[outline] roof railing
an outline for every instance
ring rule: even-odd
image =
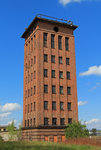
[[[55,21],[63,22],[68,24],[73,25],[73,22],[69,20],[63,19],[58,18],[49,16],[48,15],[38,14],[37,13],[36,17],[48,19],[51,19]]]

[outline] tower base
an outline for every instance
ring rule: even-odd
[[[65,128],[67,127],[38,127],[34,128],[31,127],[27,128],[22,128],[22,139],[26,141],[32,140],[30,141],[44,141],[57,142],[61,142],[63,141],[64,143],[65,139]]]

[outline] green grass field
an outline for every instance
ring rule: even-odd
[[[101,147],[94,146],[80,145],[82,146],[76,145],[69,145],[59,144],[44,142],[0,142],[0,150],[101,150]]]

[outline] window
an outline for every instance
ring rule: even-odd
[[[34,117],[33,122],[34,127],[36,122],[35,118]]]
[[[44,93],[48,93],[48,85],[44,85]]]
[[[48,108],[48,101],[44,101],[44,109],[47,110]]]
[[[25,93],[25,98],[27,98],[27,89]]]
[[[32,111],[32,102],[31,104],[31,113]]]
[[[25,121],[25,128],[26,126],[26,119]]]
[[[68,110],[71,110],[71,103],[68,103]]]
[[[71,87],[67,87],[67,94],[70,95],[71,93]]]
[[[29,112],[29,103],[28,105],[28,114]]]
[[[27,126],[29,127],[29,119],[27,122]]]
[[[71,124],[72,122],[72,118],[68,118],[68,123]]]
[[[55,35],[51,34],[51,48],[55,48],[54,43],[54,39]]]
[[[56,86],[54,85],[52,85],[52,94],[56,94]]]
[[[46,54],[44,54],[44,62],[48,62],[48,55]]]
[[[61,50],[62,48],[62,36],[58,36],[58,49]]]
[[[31,38],[31,53],[33,50],[33,38]]]
[[[63,109],[64,102],[60,102],[60,110],[64,110]]]
[[[62,57],[59,57],[59,64],[62,64]]]
[[[70,72],[67,72],[67,79],[70,80]]]
[[[36,86],[34,86],[34,96],[36,93]]]
[[[63,71],[59,71],[59,78],[62,79],[63,77]]]
[[[43,36],[43,46],[46,47],[47,47],[47,33],[44,33]]]
[[[31,59],[31,66],[33,66],[33,59]]]
[[[48,77],[48,69],[44,69],[44,77]]]
[[[52,78],[55,78],[55,70],[52,70]]]
[[[48,125],[48,121],[49,119],[48,118],[44,118],[44,125]]]
[[[27,105],[25,105],[25,115],[27,112]]]
[[[60,118],[60,125],[64,125],[64,118]]]
[[[30,97],[30,89],[28,89],[28,97]]]
[[[31,97],[33,94],[33,88],[31,88]]]
[[[53,54],[51,57],[51,62],[54,63],[55,63],[55,56]]]
[[[34,71],[34,80],[36,77],[36,71]]]
[[[68,52],[69,44],[68,43],[69,39],[67,36],[65,39],[65,48]]]
[[[28,75],[28,82],[30,82],[30,75]]]
[[[34,101],[34,112],[36,109],[36,103]]]
[[[60,94],[63,94],[63,86],[60,86]]]
[[[33,79],[33,73],[31,73],[31,82]]]
[[[34,35],[34,48],[36,48],[36,35]]]
[[[36,64],[36,56],[34,56],[34,64]]]
[[[52,110],[56,110],[56,102],[54,100],[52,103]]]
[[[66,58],[66,65],[70,65],[70,58]]]
[[[32,119],[30,119],[30,126],[32,126]]]
[[[57,123],[57,118],[52,118],[52,125],[56,125]]]

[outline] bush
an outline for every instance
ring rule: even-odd
[[[85,137],[89,136],[89,132],[87,128],[86,130],[86,125],[82,125],[81,122],[74,122],[71,124],[69,124],[65,131],[66,138],[76,138]]]
[[[0,142],[3,142],[4,141],[2,137],[0,135]]]

